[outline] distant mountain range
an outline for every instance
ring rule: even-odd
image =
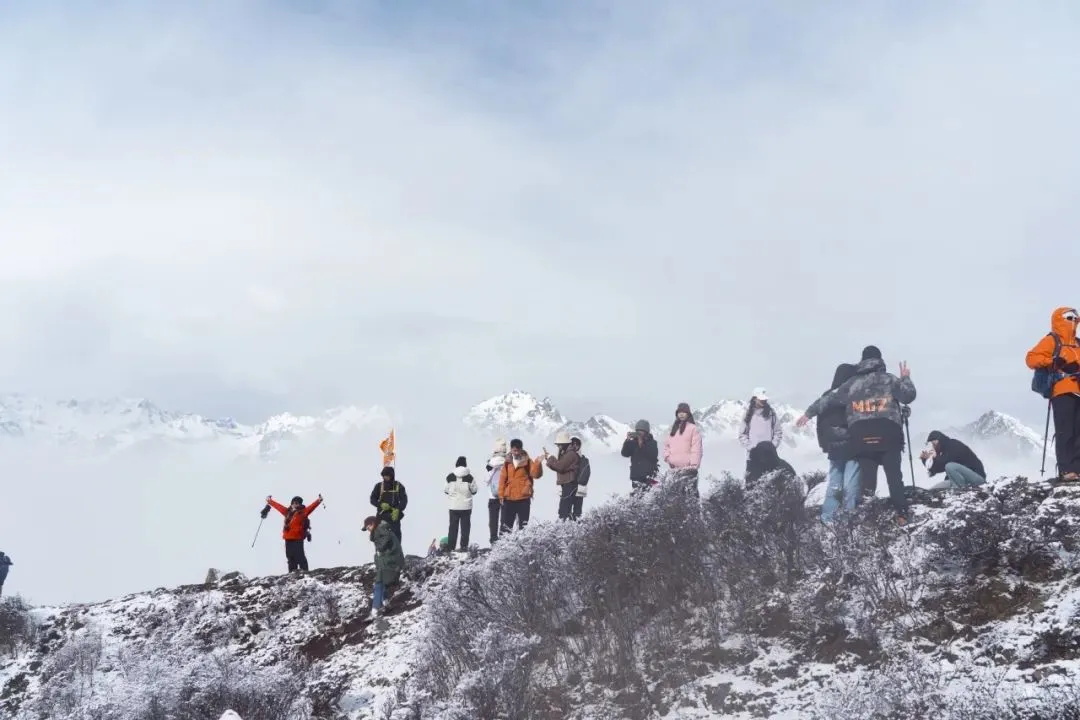
[[[624,422],[603,414],[595,415],[583,421],[570,420],[561,413],[549,398],[540,399],[520,389],[478,403],[466,413],[463,420],[468,427],[491,436],[509,437],[514,435],[549,438],[561,429],[579,436],[588,447],[617,451],[635,421]],[[991,410],[968,424],[950,428],[942,431],[969,444],[978,452],[991,452],[996,457],[1026,457],[1042,451],[1042,435],[1010,416]],[[741,423],[747,409],[747,401],[721,400],[711,405],[695,410],[694,414],[706,443],[736,441]],[[814,420],[801,429],[794,424],[803,410],[773,402],[773,408],[781,418],[785,446],[796,451],[817,449]],[[668,430],[670,424],[653,424],[653,434],[659,436]],[[917,450],[921,446],[924,437],[911,439]]]
[[[18,394],[0,395],[0,448],[9,443],[44,443],[75,448],[94,455],[109,455],[133,449],[152,449],[157,446],[211,445],[235,456],[271,461],[290,445],[336,441],[356,432],[385,433],[394,423],[392,413],[381,407],[360,408],[353,406],[336,407],[313,416],[282,413],[248,426],[228,418],[208,418],[197,414],[170,412],[145,399],[71,400],[45,400]],[[581,437],[591,451],[617,452],[636,419],[626,422],[601,413],[584,420],[572,420],[563,415],[549,398],[540,399],[519,389],[480,402],[465,413],[465,426],[480,435],[548,439],[561,429]],[[1042,435],[1007,415],[990,410],[972,422],[945,430],[981,451],[992,452],[997,457],[1027,457],[1042,451]],[[723,400],[694,411],[706,443],[735,442],[746,407],[746,401]],[[802,409],[774,403],[783,425],[785,447],[793,451],[817,451],[814,423],[798,429],[794,424]],[[654,422],[653,433],[659,437],[671,426]],[[912,438],[918,448],[923,438]]]

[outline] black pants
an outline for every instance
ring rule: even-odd
[[[488,499],[489,528],[489,541],[492,545],[496,541],[499,535],[501,507],[499,499]]]
[[[1080,472],[1080,418],[1080,397],[1069,394],[1054,397],[1051,402],[1054,422],[1055,436],[1055,451],[1059,474]]]
[[[576,496],[573,500],[572,517],[575,520],[579,519],[582,515],[583,511],[583,503],[585,498],[580,496]]]
[[[639,494],[647,491],[652,488],[652,480],[639,480],[631,479],[632,490],[632,494]]]
[[[578,486],[577,482],[571,482],[560,486],[561,492],[558,507],[558,516],[560,520],[571,519],[575,519],[578,517],[573,513]]]
[[[467,550],[469,546],[470,533],[471,529],[471,509],[469,510],[449,510],[448,549],[453,550],[457,544],[459,529],[460,527],[461,539],[460,550]]]
[[[514,529],[515,520],[518,524],[519,528],[523,529],[527,526],[529,519],[531,507],[531,499],[526,499],[522,500],[507,500],[503,501],[501,514],[501,534],[505,534],[510,532]]]
[[[876,477],[879,466],[884,470],[892,504],[897,514],[907,514],[907,503],[904,491],[902,468],[902,453],[901,449],[878,451],[861,451],[856,458],[859,464],[861,482],[865,487],[868,483],[876,487]]]
[[[304,540],[286,540],[285,543],[286,556],[288,565],[288,571],[291,572],[298,570],[308,571],[308,563],[305,552],[304,544]]]

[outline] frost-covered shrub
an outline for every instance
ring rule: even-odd
[[[37,634],[37,625],[33,618],[30,608],[20,596],[9,596],[0,600],[0,656],[14,654],[33,643]]]

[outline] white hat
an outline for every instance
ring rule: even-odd
[[[493,449],[494,454],[500,454],[505,455],[508,450],[507,440],[500,438],[495,441]]]
[[[758,399],[762,401],[767,401],[769,398],[766,391],[765,387],[758,387],[754,389],[752,397]]]
[[[564,444],[568,444],[572,441],[568,433],[564,431],[561,431],[556,434],[554,441],[556,445]]]

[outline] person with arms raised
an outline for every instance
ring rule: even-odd
[[[282,535],[285,542],[285,547],[288,572],[308,571],[309,569],[303,542],[311,540],[309,515],[322,503],[323,498],[320,494],[315,502],[309,506],[305,506],[303,500],[300,496],[293,497],[288,508],[282,505],[268,495],[266,499],[267,506],[260,513],[265,520],[270,508],[275,509],[284,516],[284,525]]]

